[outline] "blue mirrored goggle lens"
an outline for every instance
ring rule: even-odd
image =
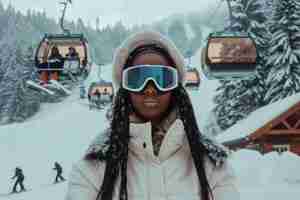
[[[176,71],[170,69],[162,66],[161,67],[157,66],[150,67],[148,66],[144,66],[146,67],[141,67],[133,68],[128,70],[125,76],[125,83],[127,87],[132,89],[134,90],[141,89],[141,88],[147,79],[151,78],[155,80],[155,81],[159,86],[160,87],[164,89],[172,88],[177,83],[176,76]]]

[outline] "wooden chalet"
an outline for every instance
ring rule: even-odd
[[[245,119],[239,122],[235,125],[231,127],[217,137],[217,140],[232,150],[236,150],[244,148],[256,150],[264,154],[273,151],[281,152],[285,151],[289,151],[299,155],[300,157],[300,93],[299,93],[261,108],[253,112]]]

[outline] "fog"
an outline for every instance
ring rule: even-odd
[[[186,13],[192,11],[198,11],[213,10],[221,0],[164,0],[100,0],[72,0],[73,2],[67,12],[66,18],[69,20],[75,20],[80,16],[86,23],[90,23],[93,27],[96,17],[99,17],[101,26],[114,23],[120,20],[127,25],[140,24],[147,24],[165,17],[175,13]],[[58,0],[1,0],[6,7],[10,3],[18,10],[24,13],[29,9],[33,9],[47,12],[47,16],[58,19],[60,17],[62,8]]]

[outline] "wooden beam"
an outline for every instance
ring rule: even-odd
[[[267,135],[271,134],[274,135],[288,135],[286,134],[293,135],[299,135],[300,137],[300,131],[299,129],[295,129],[291,128],[293,129],[283,130],[271,130],[267,132]]]
[[[300,120],[298,120],[296,124],[295,124],[293,128],[297,129],[296,128],[300,125]]]
[[[272,128],[279,124],[282,120],[287,118],[295,113],[300,111],[300,102],[297,103],[286,111],[281,114],[275,118],[274,119],[270,119],[270,121],[268,122],[263,126],[259,128],[252,133],[250,133],[249,137],[251,140],[255,140],[256,138],[260,138],[262,135],[267,134],[269,133]],[[281,129],[280,132],[282,132]]]
[[[283,119],[282,122],[288,129],[292,129],[293,128],[289,125],[291,124],[287,124],[289,123],[285,120],[287,119]]]

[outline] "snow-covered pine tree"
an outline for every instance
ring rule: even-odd
[[[268,20],[268,22],[270,22],[273,14],[274,9],[275,10],[274,8],[277,1],[278,0],[265,0],[263,5],[264,5],[265,14]]]
[[[17,85],[16,96],[16,103],[15,110],[12,114],[11,117],[11,121],[21,122],[34,115],[39,110],[41,101],[41,93],[28,87],[26,83],[27,80],[33,80],[37,78],[38,76],[37,72],[34,65],[34,51],[32,47],[29,47],[25,52],[21,52],[17,53],[18,62],[21,64],[20,73],[19,77],[22,77]]]
[[[264,24],[266,20],[260,1],[256,0],[249,1],[247,0],[237,0],[231,2],[233,13],[233,19],[231,23],[232,25],[226,29],[228,30],[238,32],[248,32],[253,39],[255,40],[259,54],[259,65],[257,66],[256,75],[245,80],[233,80],[221,81],[221,86],[217,89],[218,93],[214,99],[216,106],[213,110],[217,119],[218,124],[223,130],[231,126],[240,120],[244,118],[253,111],[264,105],[263,99],[264,89],[265,59],[264,61],[265,50],[268,44],[268,32]]]
[[[11,111],[12,106],[13,108],[14,102],[13,97],[16,90],[16,85],[18,78],[16,72],[20,66],[17,62],[16,54],[17,56],[17,51],[16,33],[15,28],[13,24],[14,20],[11,19],[8,27],[7,28],[6,32],[1,39],[0,44],[0,70],[1,68],[0,77],[0,123],[8,123],[10,120],[9,114]]]
[[[290,31],[291,31],[290,38],[291,43],[293,50],[296,53],[294,54],[300,55],[300,1],[298,0],[293,0],[294,6],[294,11],[295,11],[292,16],[291,14],[291,23],[293,25],[289,27]],[[300,67],[299,64],[298,66]]]
[[[16,43],[17,45],[16,37],[16,33],[15,29],[12,24],[15,20],[10,18],[9,25],[3,26],[5,27],[7,26],[8,28],[3,30],[5,30],[5,31],[1,37],[0,42],[0,67],[0,82],[1,82],[7,70],[10,66],[14,66],[16,63],[15,54],[16,56]]]
[[[297,42],[297,38],[299,39],[300,28],[299,17],[299,0],[280,0],[276,5],[274,13],[271,24],[271,31],[272,35],[270,44],[269,53],[268,65],[270,69],[267,80],[267,86],[268,90],[265,96],[265,100],[267,103],[271,103],[296,93],[300,91],[300,65],[299,46],[297,48],[297,43],[299,44],[299,41]]]
[[[33,115],[34,113],[38,111],[40,104],[40,100],[39,93],[27,87],[26,81],[31,78],[34,68],[34,66],[25,58],[21,48],[18,48],[16,37],[16,20],[12,15],[9,19],[8,27],[6,28],[6,32],[0,41],[0,53],[1,63],[0,67],[3,73],[2,78],[0,82],[0,124],[4,124],[17,121],[22,121]]]

